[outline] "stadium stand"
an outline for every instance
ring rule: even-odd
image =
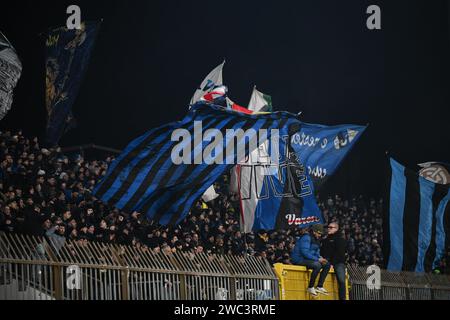
[[[102,160],[87,160],[79,153],[63,153],[60,148],[48,150],[40,147],[38,138],[26,138],[21,131],[16,133],[4,132],[0,133],[0,231],[3,235],[2,249],[10,248],[2,253],[2,263],[9,261],[8,253],[11,248],[11,237],[29,237],[36,245],[19,249],[28,253],[26,261],[36,267],[35,259],[49,259],[68,267],[72,261],[61,260],[60,252],[66,252],[66,257],[79,255],[92,260],[82,262],[98,272],[95,277],[100,277],[103,271],[117,269],[113,272],[105,271],[109,278],[120,279],[122,275],[117,262],[105,260],[108,255],[98,255],[103,250],[124,250],[130,253],[123,257],[133,257],[136,251],[151,255],[174,255],[181,264],[148,266],[141,260],[126,260],[127,265],[136,268],[136,277],[151,278],[151,273],[139,273],[139,268],[149,268],[157,273],[173,275],[170,268],[184,271],[177,275],[184,278],[192,269],[183,269],[186,262],[186,256],[198,256],[198,266],[212,257],[229,257],[224,259],[238,260],[243,257],[251,260],[256,270],[268,270],[265,261],[269,261],[269,266],[284,265],[286,269],[291,265],[290,253],[294,246],[298,230],[272,230],[242,235],[239,226],[239,213],[237,197],[228,191],[228,176],[224,176],[214,185],[221,197],[209,203],[198,201],[181,225],[174,227],[156,225],[137,212],[127,213],[111,207],[92,196],[93,188],[106,172],[115,156],[107,156]],[[383,201],[358,197],[347,200],[335,196],[320,199],[319,204],[328,222],[339,221],[344,231],[347,242],[348,262],[351,277],[360,273],[368,265],[383,265],[382,231]],[[283,297],[283,287],[278,294],[278,285],[284,282],[272,269],[262,277],[258,272],[246,275],[237,271],[221,270],[224,265],[232,269],[237,263],[217,261],[217,267],[211,259],[212,273],[207,270],[202,273],[206,277],[229,277],[227,281],[237,275],[262,282],[256,285],[268,300]],[[450,254],[448,252],[441,264],[440,273],[447,273]],[[224,291],[234,293],[226,298],[238,298],[236,292],[250,294],[245,291],[237,291],[223,284]],[[53,255],[44,253],[39,243],[51,243]],[[138,285],[137,289],[120,289],[121,297],[130,297],[130,290],[146,290]],[[172,298],[187,298],[186,288],[178,288],[183,294]],[[11,265],[19,266],[19,273],[26,269],[17,264],[19,255]],[[431,278],[426,281],[429,288],[433,287]],[[4,271],[4,278],[14,273]],[[59,297],[66,297],[63,292],[58,292]],[[183,285],[194,286],[186,280]],[[42,263],[49,268],[53,263]],[[397,282],[404,285],[407,280]],[[194,277],[190,281],[200,281]]]

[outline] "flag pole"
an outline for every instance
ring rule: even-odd
[[[248,245],[247,240],[247,233],[244,233],[244,246],[245,250],[244,259],[247,259],[248,255],[249,255],[247,245]]]
[[[4,33],[0,31],[0,33],[10,46],[14,51],[15,49],[9,40]]]

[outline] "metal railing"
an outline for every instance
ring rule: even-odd
[[[185,253],[179,252],[173,254],[155,253],[151,250],[105,243],[65,241],[63,245],[59,246],[48,239],[16,234],[0,233],[0,300],[10,299],[43,300],[200,300],[278,300],[278,280],[267,260],[258,257],[248,256],[243,257]]]
[[[450,300],[450,276],[446,275],[440,275],[406,272],[390,272],[382,269],[380,275],[381,285],[380,289],[376,289],[370,288],[367,284],[368,277],[367,268],[353,266],[349,266],[348,269],[351,285],[350,296],[350,300]]]
[[[16,234],[0,233],[0,300],[14,299],[19,300],[279,300],[279,280],[266,259],[250,256],[213,255],[178,252],[174,254],[156,253],[147,249],[105,243],[78,241],[67,241],[57,244],[48,239]],[[396,273],[381,270],[381,289],[370,289],[367,283],[368,276],[366,268],[349,266],[348,270],[350,281],[350,300],[450,300],[450,276],[401,272]]]

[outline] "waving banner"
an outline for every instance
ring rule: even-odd
[[[91,54],[99,27],[99,23],[83,23],[80,30],[69,30],[65,27],[56,29],[49,32],[46,41],[46,106],[48,118],[46,139],[48,144],[52,145],[56,145],[64,134],[74,126],[74,118],[72,112],[72,108],[79,91]]]
[[[270,164],[264,156],[260,156],[269,172],[278,167],[279,154],[289,139],[288,128],[300,122],[295,115],[283,112],[261,115],[249,115],[240,113],[205,102],[199,102],[192,107],[188,114],[182,121],[169,124],[153,130],[132,142],[110,168],[106,176],[95,189],[94,194],[103,201],[129,212],[138,211],[146,214],[149,219],[164,225],[175,225],[180,223],[187,215],[193,205],[221,175],[245,159],[262,144],[269,140]],[[304,216],[320,215],[311,187],[294,158],[282,156],[282,164],[275,180],[268,176],[262,187],[273,195],[271,202],[273,210],[258,213],[249,224],[258,228],[274,229],[290,214],[293,221]],[[262,193],[256,196],[266,198],[268,194]],[[309,208],[313,206],[315,211],[310,213]],[[302,195],[310,197],[303,201]]]
[[[13,91],[17,84],[21,75],[22,71],[22,65],[19,59],[15,50],[3,34],[0,31],[0,120],[2,120],[7,114],[11,108],[13,99]]]
[[[384,220],[384,253],[386,258],[388,270],[393,271],[430,272],[440,268],[442,260],[445,256],[446,248],[450,247],[450,184],[446,185],[435,183],[421,176],[416,172],[405,167],[393,159],[390,159],[390,169],[389,197],[388,201],[389,209]]]
[[[192,105],[200,101],[204,96],[210,92],[216,87],[223,85],[223,69],[225,64],[225,60],[224,62],[209,73],[197,89],[192,98],[190,104]]]
[[[450,165],[446,163],[436,162],[429,162],[418,165],[422,168],[419,173],[421,176],[435,183],[440,184],[447,185],[445,184],[450,184]]]
[[[249,157],[238,166],[237,176],[239,193],[241,198],[241,231],[247,233],[252,231],[295,228],[305,228],[314,224],[324,224],[324,219],[315,199],[314,185],[306,169],[301,163],[291,145],[292,136],[297,132],[302,123],[298,122],[290,125],[281,137],[280,142],[280,155],[279,162],[275,164],[263,160],[270,159],[267,152],[269,148],[268,143],[260,146],[258,151],[259,155],[256,159]]]
[[[314,124],[302,123],[301,130],[292,137],[292,146],[296,153],[301,163],[304,164],[316,187],[319,188],[328,178],[334,174],[340,165],[367,128],[366,126],[349,125],[329,126]]]

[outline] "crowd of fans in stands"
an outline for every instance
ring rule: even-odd
[[[218,254],[248,254],[266,257],[271,263],[290,263],[290,253],[294,246],[298,230],[282,230],[243,235],[239,230],[239,214],[237,197],[228,192],[227,175],[216,184],[216,191],[220,194],[219,198],[208,204],[199,201],[182,224],[176,227],[167,227],[156,225],[137,212],[128,214],[101,202],[91,195],[94,187],[106,172],[114,158],[109,157],[102,161],[87,161],[80,155],[69,157],[63,154],[60,149],[42,149],[37,138],[27,139],[20,131],[16,134],[5,132],[0,134],[0,232],[14,232],[51,237],[53,241],[62,246],[67,239],[78,241],[97,241],[135,246],[155,251],[171,252],[180,251],[204,252]],[[328,222],[339,221],[348,243],[348,262],[363,266],[383,263],[382,246],[382,201],[367,200],[362,197],[348,201],[335,196],[318,202]]]

